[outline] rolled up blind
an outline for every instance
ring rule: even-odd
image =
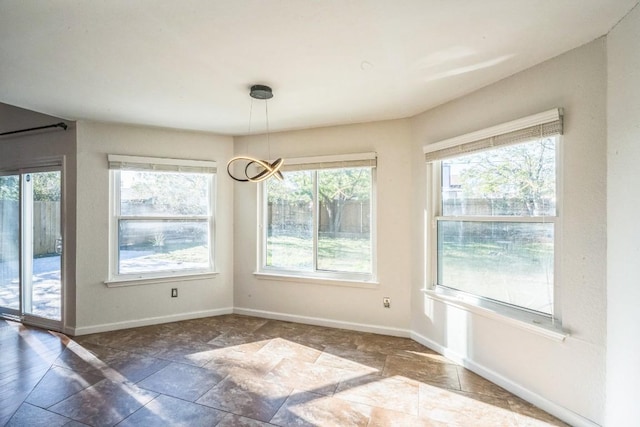
[[[108,154],[108,161],[109,169],[122,170],[148,170],[174,172],[197,173],[215,173],[217,170],[216,162],[212,161],[181,159],[146,157],[118,155]]]
[[[377,158],[376,153],[359,153],[355,154],[338,155],[326,156],[321,156],[302,158],[286,158],[282,167],[282,171],[314,170],[354,167],[371,167],[375,168],[377,165]]]
[[[560,135],[563,131],[563,113],[561,108],[555,109],[509,122],[482,130],[426,145],[423,148],[426,162],[436,161],[496,147],[521,143],[555,135]]]

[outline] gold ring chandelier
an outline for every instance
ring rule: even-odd
[[[262,160],[244,155],[232,157],[227,164],[227,171],[229,176],[236,181],[241,182],[260,182],[266,180],[271,177],[275,177],[280,180],[283,180],[283,176],[280,170],[284,162],[283,158],[279,158],[272,162],[266,160]],[[270,87],[262,85],[253,85],[250,90],[250,96],[255,99],[265,100],[265,107],[267,126],[267,144],[269,144],[269,128],[267,100],[273,98],[273,93]],[[240,163],[245,162],[244,173],[244,177],[238,177],[233,175],[231,171],[231,166],[236,162]],[[256,166],[257,173],[250,173],[250,166]]]

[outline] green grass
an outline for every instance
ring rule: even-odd
[[[155,259],[167,260],[175,262],[184,262],[207,263],[209,256],[209,252],[206,246],[202,245],[182,249],[172,250],[171,251],[158,253],[148,257]]]
[[[371,269],[371,256],[370,241],[366,239],[357,239],[321,237],[318,243],[318,269],[322,270],[363,273],[369,273]],[[267,265],[295,270],[313,271],[313,239],[288,236],[270,236],[267,242]]]
[[[547,313],[551,312],[553,297],[553,250],[551,244],[525,243],[511,247],[496,243],[472,243],[460,244],[444,242],[441,257],[442,261],[440,283],[447,286],[508,303]]]

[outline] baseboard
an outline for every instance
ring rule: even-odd
[[[599,425],[561,406],[554,403],[495,372],[411,330],[383,326],[333,320],[329,319],[236,307],[226,308],[155,317],[75,328],[65,328],[65,333],[75,336],[172,322],[234,313],[243,315],[328,327],[394,336],[410,338],[470,370],[571,425],[577,427],[599,427]]]
[[[415,332],[411,332],[410,337],[419,343],[437,352],[488,380],[496,384],[517,396],[525,400],[565,422],[576,427],[600,427],[599,425],[557,404],[552,402],[499,374],[494,371],[487,368]]]
[[[239,314],[270,319],[286,321],[312,325],[351,330],[362,332],[374,333],[407,338],[411,338],[411,331],[405,329],[393,328],[382,326],[340,321],[323,318],[296,315],[283,313],[236,307],[232,310],[235,314]]]
[[[65,333],[75,336],[132,328],[179,321],[234,313],[232,306],[227,308],[216,309],[176,314],[172,315],[154,317],[118,322],[74,328],[65,328]]]

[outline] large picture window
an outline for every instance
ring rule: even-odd
[[[111,271],[112,280],[123,279],[148,278],[213,272],[213,197],[215,173],[215,163],[200,161],[146,158],[123,156],[109,156],[111,175],[112,216],[111,233],[112,248]]]
[[[363,159],[354,159],[337,157],[308,159],[300,163],[289,160],[284,173],[284,181],[272,179],[263,184],[263,227],[261,272],[336,279],[371,281],[374,276],[374,207],[375,155],[364,155]]]
[[[437,287],[473,296],[548,316],[554,316],[555,259],[557,228],[557,196],[556,163],[561,122],[559,118],[549,122],[472,141],[466,141],[440,149],[433,148],[426,154],[430,163],[432,182],[431,212],[433,228],[430,234],[432,253],[432,273]]]

